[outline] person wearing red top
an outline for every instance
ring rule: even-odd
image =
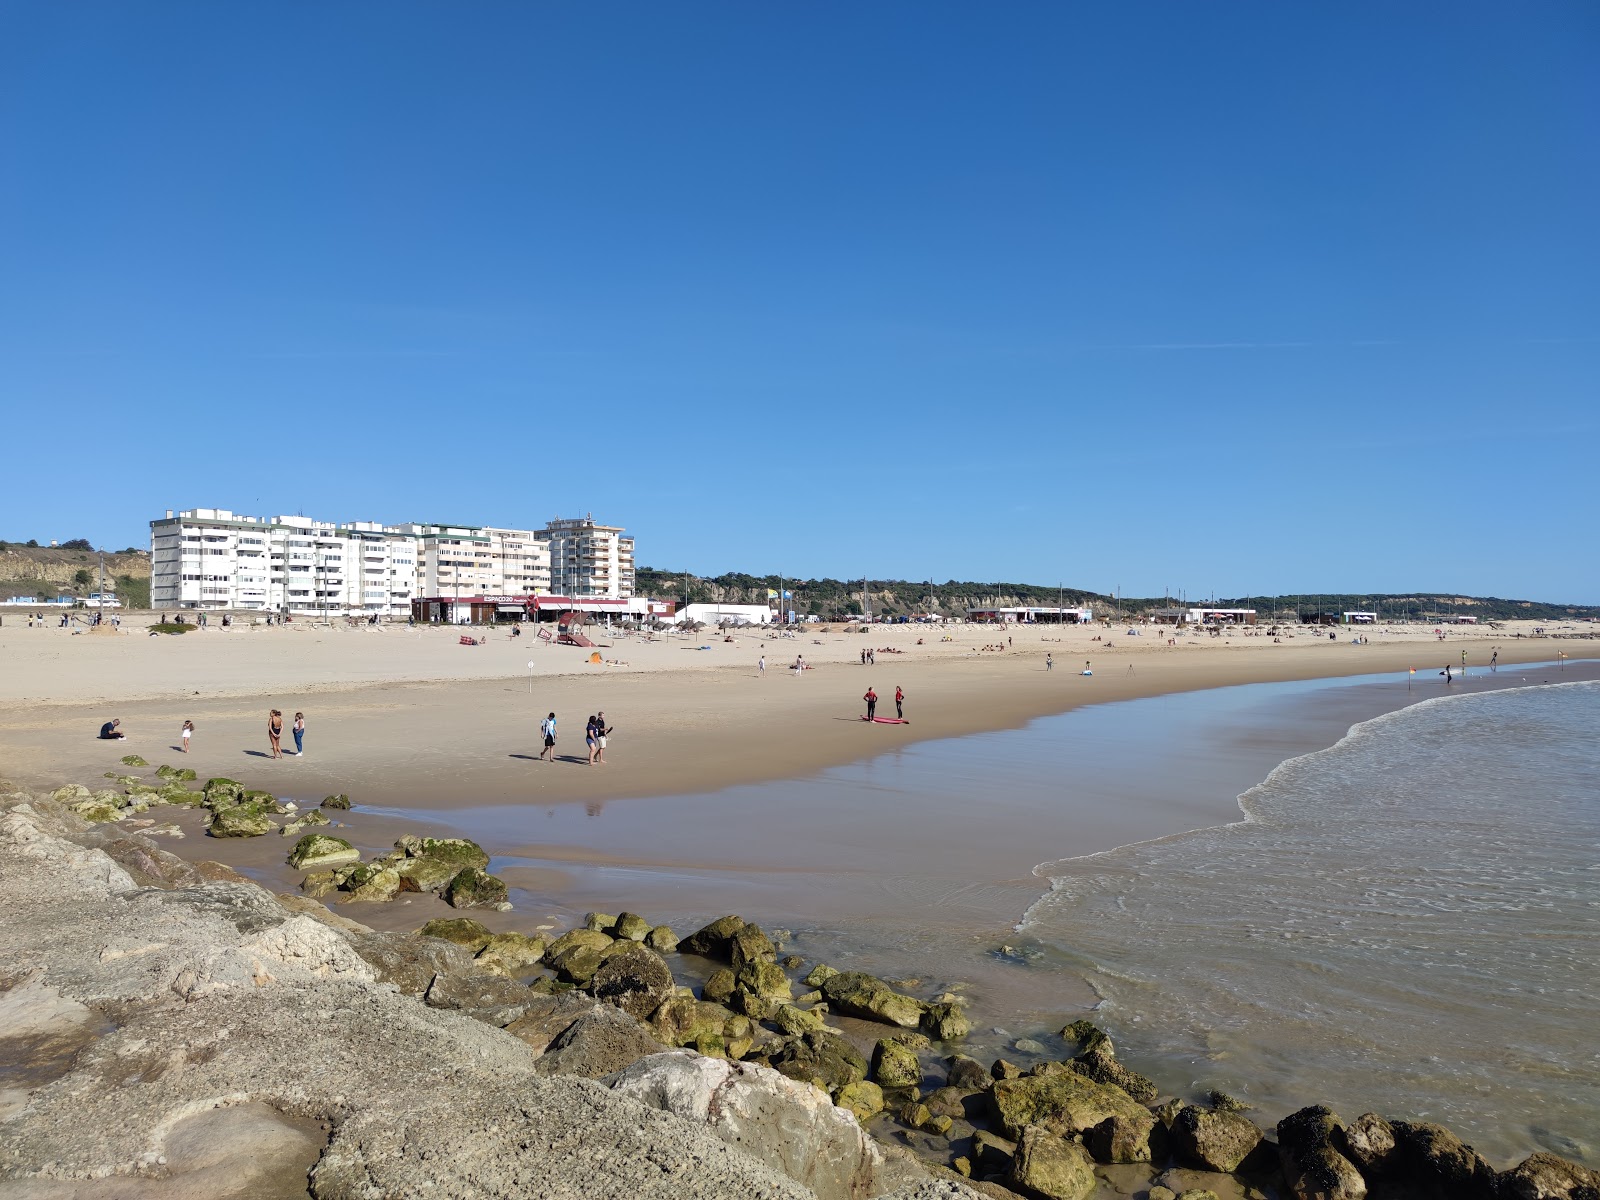
[[[897,685],[894,698],[896,706],[897,718],[903,720],[903,707],[904,693],[901,687]]]
[[[866,718],[869,722],[875,719],[875,708],[878,697],[870,685],[863,698],[867,706],[867,713]]]

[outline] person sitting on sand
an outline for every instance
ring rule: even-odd
[[[98,736],[100,740],[122,740],[126,736],[119,728],[121,719],[114,719],[102,725]]]

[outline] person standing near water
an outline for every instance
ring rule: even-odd
[[[273,708],[269,715],[268,735],[271,752],[270,757],[276,759],[282,758],[281,747],[281,734],[283,726],[283,721],[281,711]]]
[[[896,707],[897,719],[903,720],[903,708],[904,692],[900,685],[897,685],[894,698]]]
[[[1046,667],[1047,671],[1053,670],[1053,658],[1051,653],[1047,652],[1046,659]]]
[[[303,756],[303,740],[305,729],[305,721],[303,712],[296,711],[292,731],[296,747],[295,756]]]
[[[557,720],[556,715],[552,710],[541,724],[541,732],[543,740],[543,746],[538,760],[547,760],[553,762],[553,749],[556,741],[557,729]]]
[[[598,734],[596,717],[591,714],[586,724],[585,738],[588,754],[588,765],[594,765],[598,749]]]
[[[763,653],[758,660],[758,674],[759,672],[763,677],[766,669],[765,657]]]
[[[1491,654],[1491,671],[1497,671],[1498,651],[1496,647]]]
[[[871,721],[875,719],[875,708],[878,697],[869,683],[869,687],[863,698],[867,706],[867,720]]]
[[[180,730],[181,748],[181,752],[188,753],[190,749],[190,742],[195,727],[191,720],[186,719],[183,723]]]
[[[605,714],[601,711],[596,714],[596,749],[595,762],[604,766],[604,753],[607,747],[608,737],[613,728],[606,725]]]

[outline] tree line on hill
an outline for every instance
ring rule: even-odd
[[[791,595],[788,604],[796,613],[831,620],[849,619],[869,610],[874,617],[965,616],[969,609],[1005,607],[1090,607],[1097,617],[1142,616],[1160,608],[1181,606],[1171,597],[1117,597],[1081,589],[1007,582],[804,579],[784,579],[780,586]],[[1204,601],[1187,600],[1181,605],[1257,609],[1258,619],[1291,622],[1350,611],[1376,612],[1380,620],[1450,620],[1457,614],[1477,616],[1480,621],[1527,619],[1552,621],[1600,617],[1600,607],[1430,593],[1367,595],[1330,593],[1245,597]],[[681,603],[768,604],[780,585],[780,577],[731,572],[711,577],[647,567],[636,569],[635,594]]]

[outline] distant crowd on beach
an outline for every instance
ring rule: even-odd
[[[281,710],[275,708],[270,710],[267,725],[267,733],[269,749],[265,757],[276,759],[284,757],[281,742],[285,719]],[[304,738],[306,730],[306,720],[303,712],[297,711],[289,728],[296,748],[288,754],[297,757],[304,756]],[[119,718],[109,720],[100,727],[98,740],[122,741],[128,737]],[[173,748],[182,753],[189,753],[196,728],[193,720],[185,719],[180,726],[179,737],[180,744]]]

